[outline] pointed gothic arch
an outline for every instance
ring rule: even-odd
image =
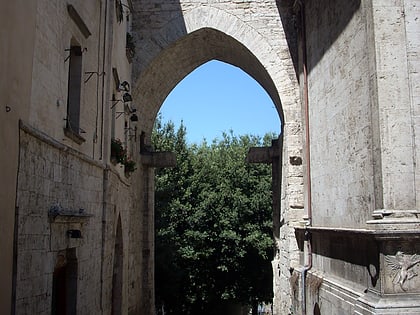
[[[209,6],[204,6],[189,10],[167,22],[157,31],[153,31],[151,36],[143,36],[140,30],[138,36],[139,58],[133,69],[134,85],[133,93],[137,103],[141,121],[144,131],[149,134],[156,116],[164,100],[173,88],[187,75],[201,65],[213,59],[225,62],[238,67],[255,79],[268,93],[276,107],[281,121],[282,126],[286,123],[288,112],[293,119],[294,113],[300,110],[298,103],[298,84],[291,57],[285,58],[284,51],[288,51],[287,41],[283,35],[279,34],[278,38],[270,41],[248,23],[228,11]],[[284,113],[287,106],[286,116]]]
[[[147,24],[147,19],[142,20],[140,16],[133,30],[138,48],[133,68],[132,94],[137,106],[139,132],[143,135],[141,144],[149,148],[151,132],[157,115],[165,99],[180,81],[199,66],[211,60],[218,60],[238,67],[258,82],[271,98],[277,110],[280,119],[281,143],[280,155],[287,154],[299,155],[302,149],[301,142],[289,146],[287,142],[288,135],[298,138],[301,134],[300,117],[299,86],[291,57],[280,19],[275,21],[277,28],[276,35],[263,33],[249,23],[225,10],[206,5],[188,10],[171,11],[160,13],[167,16],[154,16],[155,23],[151,25]],[[147,312],[154,307],[154,299],[153,272],[148,271],[154,263],[153,258],[149,255],[154,249],[152,238],[154,226],[153,221],[154,204],[153,193],[154,182],[152,166],[149,162],[149,156],[141,154],[139,164],[142,170],[142,177],[138,179],[143,187],[145,201],[138,206],[143,216],[143,226],[149,227],[141,232],[145,243],[142,252],[142,276],[146,283],[140,290],[141,308]],[[288,165],[285,161],[283,168],[280,156],[277,182],[279,188],[287,171]],[[273,222],[277,230],[281,229],[279,214]],[[288,203],[287,198],[278,197],[277,203]],[[283,247],[287,248],[290,244],[283,242]],[[279,12],[273,12],[274,17]],[[279,290],[278,283],[275,290]],[[278,266],[277,262],[272,266]]]
[[[250,51],[243,45],[231,37],[217,30],[209,28],[203,28],[192,33],[184,37],[166,49],[150,64],[148,68],[138,80],[135,99],[140,100],[140,106],[141,116],[146,120],[142,122],[146,129],[146,133],[149,134],[157,114],[166,97],[179,82],[192,71],[203,64],[211,60],[218,60],[238,67],[255,79],[266,91],[273,101],[279,114],[281,121],[284,121],[281,101],[275,85],[266,69],[251,51]]]

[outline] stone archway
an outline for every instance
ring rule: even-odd
[[[231,64],[240,68],[251,76],[265,89],[275,105],[281,121],[282,143],[283,166],[278,169],[280,173],[278,186],[285,186],[282,195],[277,202],[282,204],[282,209],[288,209],[290,200],[299,204],[296,208],[303,207],[303,191],[284,185],[287,177],[296,177],[297,186],[304,182],[301,170],[288,173],[288,156],[301,156],[301,141],[295,141],[301,136],[299,90],[293,63],[276,4],[266,9],[270,11],[266,25],[259,20],[258,10],[247,12],[248,21],[232,13],[237,4],[233,3],[205,5],[196,2],[186,4],[177,1],[164,7],[166,10],[156,10],[151,14],[150,10],[159,5],[151,1],[134,1],[133,31],[138,47],[137,56],[133,65],[133,98],[136,104],[139,120],[139,132],[143,133],[144,145],[150,145],[150,136],[156,116],[166,97],[183,78],[199,66],[210,60],[217,60]],[[143,200],[139,206],[143,216],[142,226],[147,228],[142,230],[144,242],[141,261],[143,273],[149,284],[142,287],[142,309],[148,312],[153,309],[154,299],[153,276],[147,272],[154,263],[150,254],[153,250],[153,213],[154,209],[153,192],[154,182],[152,169],[140,158],[141,169],[138,179],[144,193]],[[273,262],[277,276],[281,265],[289,271],[288,255],[283,255],[284,262]],[[284,238],[281,245],[288,252],[296,250],[296,246]],[[284,234],[294,233],[287,225],[281,228]],[[290,289],[276,287],[275,292],[286,291]],[[280,219],[275,225],[280,229]],[[295,137],[289,142],[288,136]],[[287,210],[283,210],[283,216],[283,220]]]
[[[256,57],[243,45],[231,37],[221,32],[211,28],[203,28],[192,33],[184,37],[163,51],[156,59],[152,61],[149,67],[139,79],[135,92],[135,98],[140,100],[140,103],[146,102],[144,107],[140,105],[138,109],[144,119],[143,124],[146,134],[149,134],[157,114],[165,98],[176,85],[187,75],[202,64],[214,59],[225,62],[240,68],[254,78],[267,92],[270,96],[278,111],[281,121],[284,121],[281,101],[276,87],[267,70]],[[210,48],[205,48],[210,43],[218,43]]]
[[[245,21],[236,14],[230,13],[229,6],[236,6],[232,4],[220,7],[197,4],[187,4],[193,8],[182,9],[182,1],[169,7],[164,12],[156,11],[153,18],[160,27],[150,26],[147,22],[150,18],[150,11],[141,12],[144,1],[135,1],[136,14],[133,18],[133,31],[138,47],[138,52],[133,68],[134,88],[133,93],[138,104],[138,110],[143,118],[142,123],[147,134],[151,129],[155,116],[166,97],[179,81],[196,68],[202,64],[213,59],[221,61],[237,66],[254,78],[265,89],[272,99],[280,116],[282,123],[287,123],[289,114],[294,119],[295,114],[299,112],[298,103],[298,84],[287,42],[279,15],[277,6],[270,7],[274,24],[263,27],[255,20],[258,25],[253,25],[252,21]],[[260,17],[258,12],[254,12],[256,19]],[[273,25],[277,26],[273,35]],[[264,35],[264,30],[271,32]],[[251,14],[244,9],[244,13]]]

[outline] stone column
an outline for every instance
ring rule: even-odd
[[[140,144],[140,159],[144,172],[143,182],[144,192],[143,198],[144,206],[144,211],[142,217],[142,242],[143,246],[141,249],[142,260],[141,267],[141,279],[142,283],[140,307],[141,307],[141,314],[147,315],[151,315],[155,314],[155,298],[154,275],[154,235],[155,231],[154,218],[154,168],[173,167],[176,165],[176,157],[174,153],[170,152],[153,152],[152,147],[145,144],[145,135],[142,133]]]
[[[419,223],[420,210],[416,206],[415,167],[415,139],[414,134],[408,65],[406,26],[407,22],[404,5],[404,1],[390,1],[372,0],[367,5],[367,25],[372,45],[370,53],[371,77],[372,122],[374,147],[373,147],[375,183],[375,210],[373,214],[374,222],[368,223]]]
[[[281,175],[283,142],[283,137],[282,135],[277,139],[272,141],[271,147],[254,147],[250,148],[247,157],[247,163],[264,163],[271,164],[272,168],[272,202],[273,212],[272,216],[273,220],[273,235],[275,242],[275,255],[272,262],[273,274],[273,279],[274,301],[281,300],[280,279],[281,275],[280,274],[281,259],[280,255],[281,249],[280,229],[285,220],[281,218]]]
[[[374,236],[378,251],[378,266],[369,265],[369,274],[373,284],[369,286],[367,295],[359,299],[360,309],[370,309],[373,314],[416,312],[420,309],[420,279],[417,274],[420,269],[420,210],[416,198],[416,156],[414,111],[409,64],[410,57],[409,50],[410,43],[407,37],[407,27],[416,23],[414,18],[408,19],[406,13],[408,1],[390,1],[372,0],[366,2],[367,22],[370,46],[370,58],[373,152],[373,163],[375,190],[375,209],[372,214],[373,219],[367,222]]]

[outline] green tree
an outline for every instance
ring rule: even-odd
[[[190,185],[188,181],[191,168],[189,160],[189,151],[186,141],[186,131],[183,125],[176,131],[173,122],[162,125],[160,115],[155,123],[155,127],[152,134],[152,142],[156,151],[169,151],[176,152],[177,158],[177,167],[170,169],[165,168],[156,170],[155,185],[155,210],[156,240],[155,244],[156,262],[156,300],[158,307],[167,306],[170,310],[165,313],[174,314],[179,314],[183,313],[185,296],[183,289],[188,275],[179,254],[179,239],[181,238],[183,227],[182,217],[190,207],[190,203],[187,197],[186,191]]]
[[[162,125],[158,118],[153,137],[154,146],[159,150],[172,150],[176,152],[178,164],[173,170],[158,170],[156,174],[156,289],[157,303],[165,306],[167,314],[217,314],[224,313],[224,307],[232,303],[255,306],[259,302],[269,302],[272,297],[272,278],[271,263],[273,251],[271,205],[271,168],[267,165],[245,164],[245,156],[250,146],[270,145],[272,134],[263,138],[248,136],[235,137],[232,132],[223,134],[222,140],[188,146],[186,142],[186,130],[183,125],[176,131],[172,122]]]

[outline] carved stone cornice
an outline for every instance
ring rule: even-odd
[[[367,221],[368,224],[394,224],[392,225],[399,224],[418,224],[420,227],[420,210],[416,209],[406,209],[402,210],[388,209],[378,209],[373,212],[372,217],[375,219]]]

